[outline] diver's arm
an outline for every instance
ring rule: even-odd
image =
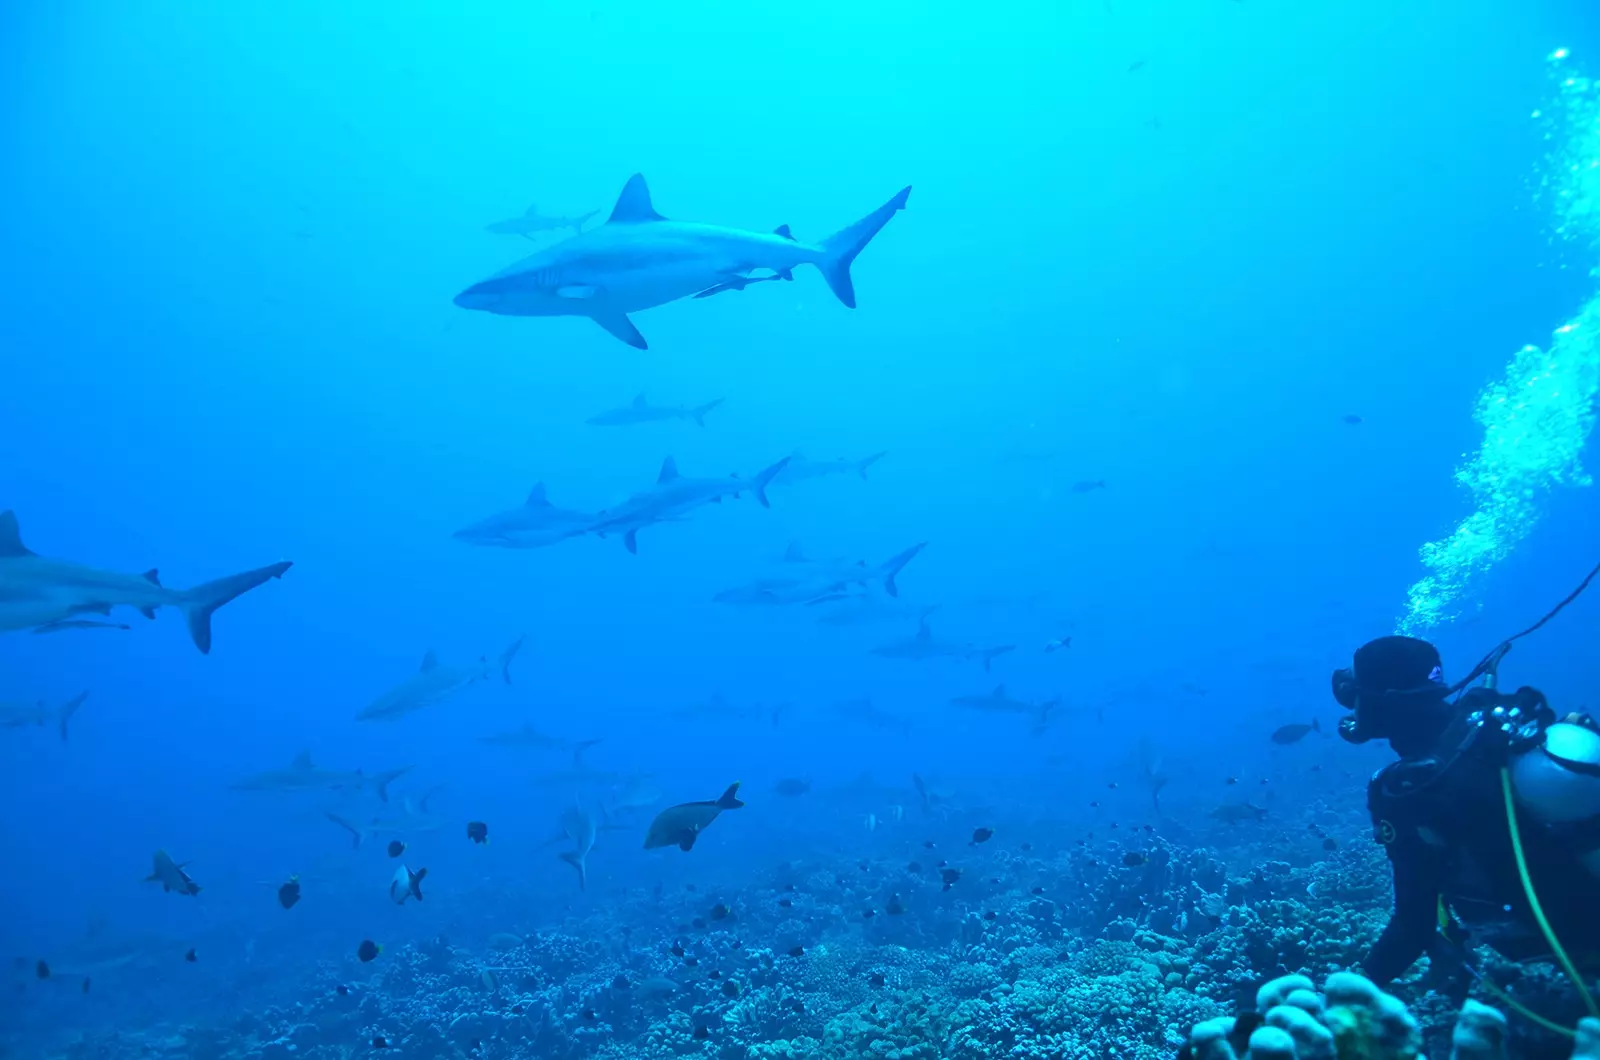
[[[1437,909],[1443,873],[1437,855],[1418,839],[1413,837],[1408,840],[1397,840],[1386,848],[1392,865],[1394,886],[1394,908],[1388,923],[1362,964],[1363,974],[1381,987],[1399,976],[1427,950],[1437,929]]]

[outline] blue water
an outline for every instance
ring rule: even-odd
[[[55,702],[91,690],[64,743],[48,728],[0,732],[5,799],[0,954],[25,958],[2,1005],[21,1056],[87,1028],[199,1021],[297,992],[324,960],[355,978],[354,945],[533,932],[661,884],[732,887],[788,858],[861,858],[901,841],[890,807],[775,798],[779,777],[808,777],[817,793],[863,774],[905,790],[912,772],[940,778],[973,814],[1025,827],[1040,842],[1098,812],[1155,821],[1139,777],[1141,744],[1160,748],[1164,813],[1193,824],[1226,798],[1223,775],[1271,779],[1269,807],[1322,799],[1355,813],[1380,752],[1326,740],[1279,749],[1264,736],[1288,721],[1337,721],[1325,675],[1365,639],[1394,629],[1423,544],[1448,532],[1469,505],[1450,475],[1480,438],[1472,404],[1518,346],[1543,339],[1594,292],[1586,268],[1564,258],[1529,190],[1546,148],[1528,114],[1547,98],[1549,49],[1600,46],[1600,19],[1583,0],[1522,5],[1106,1],[962,11],[922,5],[269,5],[20,3],[0,9],[0,497],[34,551],[184,586],[284,558],[293,569],[217,612],[213,653],[198,654],[171,608],[132,627],[0,639],[0,700]],[[911,200],[856,261],[857,310],[842,308],[816,275],[634,314],[652,348],[633,351],[585,320],[500,318],[452,306],[454,294],[533,249],[483,226],[526,210],[605,213],[631,172],[644,172],[663,215],[820,239],[912,184]],[[889,452],[870,472],[772,488],[770,511],[743,497],[641,533],[638,555],[592,536],[529,552],[471,547],[450,534],[546,485],[554,504],[594,512],[649,484],[669,454],[688,475],[750,474],[799,448],[815,459]],[[604,833],[584,892],[544,842],[571,792],[535,780],[569,767],[568,755],[495,750],[478,739],[528,722],[566,739],[601,738],[589,766],[652,773],[663,804],[710,798],[742,779],[747,800],[687,855]],[[944,638],[1017,648],[993,663],[888,661],[868,649],[914,631],[916,621],[830,628],[804,607],[737,609],[710,598],[762,575],[793,540],[815,555],[880,559],[927,540],[898,583]],[[1593,490],[1541,497],[1542,522],[1437,638],[1454,672],[1547,611],[1595,561]],[[427,902],[390,905],[381,846],[353,850],[323,809],[380,810],[364,796],[280,796],[228,788],[305,750],[330,770],[415,765],[396,797],[426,793],[449,827],[412,838],[406,862],[430,868]],[[1564,706],[1595,705],[1597,600],[1588,597],[1515,651],[1506,669]],[[493,655],[526,632],[512,675],[395,723],[357,723],[355,713],[434,652],[451,664]],[[88,999],[32,980],[32,961],[73,945],[93,917],[141,940],[141,974],[106,973]],[[1046,730],[946,706],[1002,682],[1017,696],[1069,704]],[[661,405],[726,399],[706,420],[613,429],[584,423],[642,392]],[[192,900],[141,883],[155,848],[169,849],[205,888]],[[674,711],[720,693],[736,704],[793,703],[780,718],[691,719]],[[831,705],[865,696],[910,720],[904,731],[853,723]],[[294,872],[308,880],[303,904],[286,915],[272,890]],[[473,818],[491,824],[486,849],[461,834]]]

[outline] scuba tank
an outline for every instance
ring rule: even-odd
[[[1465,720],[1481,736],[1489,736],[1504,748],[1505,776],[1519,816],[1556,837],[1564,834],[1582,866],[1600,882],[1600,723],[1587,714],[1573,713],[1558,719],[1542,691],[1526,686],[1509,695],[1496,692],[1500,651],[1486,669],[1482,685],[1464,695],[1479,699]]]
[[[1536,743],[1516,749],[1509,766],[1510,781],[1519,808],[1529,820],[1557,833],[1571,829],[1576,840],[1582,836],[1580,862],[1600,881],[1600,726],[1588,715],[1570,715],[1564,719],[1541,727]]]

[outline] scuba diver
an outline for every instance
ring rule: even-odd
[[[1541,691],[1527,686],[1506,694],[1496,689],[1496,669],[1512,643],[1506,641],[1454,686],[1446,682],[1438,650],[1426,640],[1391,635],[1366,643],[1355,653],[1352,666],[1332,673],[1333,697],[1351,713],[1340,722],[1340,736],[1354,744],[1386,739],[1400,759],[1377,772],[1368,786],[1368,803],[1377,842],[1384,846],[1393,871],[1394,909],[1383,933],[1363,962],[1362,972],[1381,987],[1396,978],[1426,951],[1446,968],[1463,968],[1507,1002],[1471,965],[1467,945],[1485,944],[1512,962],[1554,957],[1592,1009],[1592,1001],[1580,972],[1600,969],[1600,727],[1586,714],[1557,715]]]

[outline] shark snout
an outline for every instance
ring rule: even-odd
[[[455,305],[463,309],[476,310],[490,310],[500,301],[500,296],[494,292],[482,291],[476,285],[457,294],[453,300]]]

